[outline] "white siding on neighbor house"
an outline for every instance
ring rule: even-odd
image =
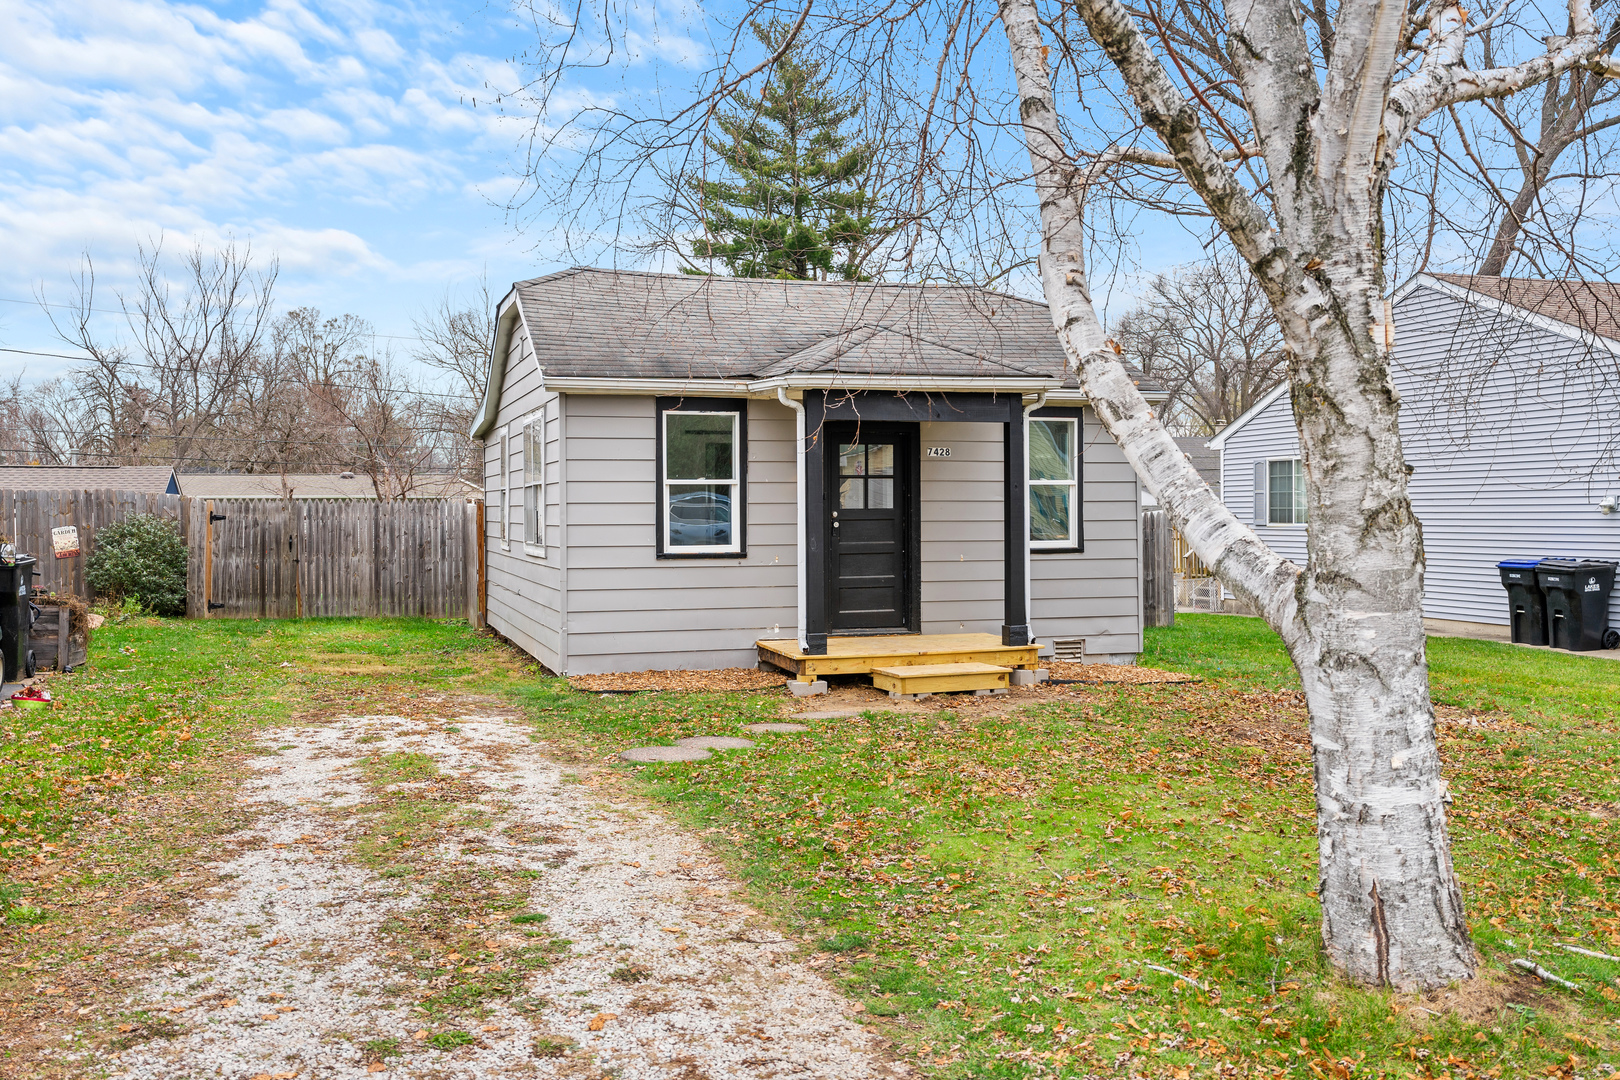
[[[1223,503],[1242,521],[1253,525],[1256,521],[1254,465],[1265,460],[1299,458],[1298,436],[1288,395],[1284,393],[1230,437],[1221,456],[1221,488]],[[1256,530],[1267,545],[1280,554],[1303,565],[1306,557],[1306,527],[1301,525],[1257,525]]]
[[[797,623],[794,413],[776,401],[751,400],[748,404],[746,556],[691,559],[656,558],[655,400],[651,397],[567,395],[567,458],[568,674],[655,669],[708,669],[752,665],[758,660],[754,642],[763,637],[794,637]]]
[[[1432,618],[1495,624],[1507,623],[1506,597],[1494,564],[1501,559],[1565,555],[1620,560],[1620,514],[1602,515],[1595,506],[1601,497],[1620,494],[1614,455],[1620,436],[1620,384],[1613,376],[1620,357],[1512,316],[1481,309],[1433,288],[1421,287],[1408,293],[1397,307],[1396,384],[1402,395],[1402,446],[1413,472],[1411,487],[1414,510],[1423,526],[1426,556],[1425,616]],[[1222,458],[1229,505],[1240,517],[1247,513],[1246,462],[1250,462],[1284,430],[1293,438],[1292,419],[1286,396],[1229,438]],[[1277,526],[1261,533],[1272,546],[1294,558],[1304,558],[1273,540]],[[1611,623],[1620,624],[1620,595],[1611,600]]]
[[[485,445],[486,549],[486,590],[489,625],[519,645],[553,672],[566,667],[565,642],[561,631],[564,607],[560,480],[564,470],[560,454],[563,400],[559,394],[545,392],[527,337],[520,329],[513,336],[496,424]],[[546,535],[543,556],[532,553],[522,542],[522,495],[523,473],[521,422],[539,409],[545,412],[545,505],[543,519]],[[502,542],[502,521],[507,523],[507,540]],[[499,504],[501,513],[491,512],[490,507]]]

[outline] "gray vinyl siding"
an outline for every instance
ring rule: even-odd
[[[923,633],[1000,633],[1003,617],[1003,425],[983,423],[923,423],[919,425],[920,446],[949,447],[950,458],[921,457],[919,478],[920,486],[921,629]]]
[[[1256,521],[1254,469],[1256,463],[1269,460],[1298,458],[1300,454],[1297,429],[1294,420],[1289,396],[1285,393],[1252,419],[1226,443],[1221,459],[1221,490],[1224,503],[1241,521],[1252,524]],[[1268,525],[1255,527],[1264,542],[1276,552],[1303,565],[1306,558],[1307,528],[1302,525]]]
[[[1140,512],[1140,491],[1137,478],[1117,444],[1106,432],[1090,408],[1084,412],[1081,491],[1085,550],[1079,553],[1031,553],[1031,627],[1038,640],[1046,644],[1055,638],[1085,638],[1087,656],[1101,659],[1107,655],[1136,654],[1142,651]]]
[[[776,401],[748,402],[746,558],[660,559],[656,558],[657,461],[653,397],[567,395],[567,456],[568,674],[655,669],[709,669],[755,665],[759,638],[797,634],[794,413]]]
[[[486,510],[486,588],[488,625],[526,650],[551,671],[562,671],[567,666],[563,633],[563,559],[560,491],[563,468],[560,454],[563,400],[558,394],[547,392],[522,325],[512,339],[496,426],[485,445],[485,507],[500,504],[500,514]],[[537,555],[526,548],[522,535],[522,452],[519,423],[537,410],[545,410],[545,554]],[[507,524],[506,540],[502,539],[502,522]]]
[[[1620,439],[1620,357],[1521,319],[1478,308],[1432,288],[1417,288],[1397,306],[1396,386],[1402,395],[1402,443],[1412,474],[1413,508],[1423,526],[1426,556],[1425,616],[1432,618],[1495,624],[1507,623],[1506,599],[1494,564],[1502,558],[1568,555],[1620,560],[1620,516],[1598,513],[1597,500],[1620,491],[1613,454]],[[1286,397],[1231,437],[1222,458],[1229,506],[1247,521],[1250,481],[1244,469],[1281,429],[1294,434]],[[1298,560],[1305,555],[1274,541],[1275,527],[1262,532],[1270,545]],[[1620,622],[1619,593],[1611,605],[1611,622]]]

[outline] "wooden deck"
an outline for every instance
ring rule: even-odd
[[[984,663],[1009,668],[1037,669],[1039,643],[1022,646],[1004,646],[998,636],[987,634],[830,636],[826,655],[812,655],[801,652],[797,639],[757,640],[758,658],[795,674],[799,682],[811,683],[830,674],[869,674],[873,668],[923,664]]]

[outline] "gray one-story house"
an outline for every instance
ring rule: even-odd
[[[1393,377],[1401,399],[1402,446],[1412,472],[1410,494],[1421,525],[1427,562],[1424,613],[1434,629],[1495,636],[1508,624],[1508,605],[1495,564],[1505,558],[1567,556],[1620,560],[1620,287],[1599,283],[1424,274],[1407,283],[1392,299],[1396,335]],[[1303,563],[1307,530],[1299,442],[1286,385],[1273,391],[1209,442],[1221,455],[1223,501],[1238,517],[1253,523],[1270,547]],[[1620,623],[1619,595],[1611,608],[1611,622]]]
[[[486,446],[488,624],[560,674],[754,665],[760,639],[788,639],[806,656],[826,656],[829,643],[862,635],[977,635],[1106,662],[1131,662],[1142,647],[1139,488],[1134,474],[1084,401],[1042,304],[982,289],[878,283],[807,282],[672,275],[576,268],[515,284],[500,304],[486,396],[470,433]]]

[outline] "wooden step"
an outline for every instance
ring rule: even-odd
[[[903,695],[982,690],[1005,690],[1009,687],[1010,668],[979,662],[875,667],[871,672],[874,686],[894,694]]]

